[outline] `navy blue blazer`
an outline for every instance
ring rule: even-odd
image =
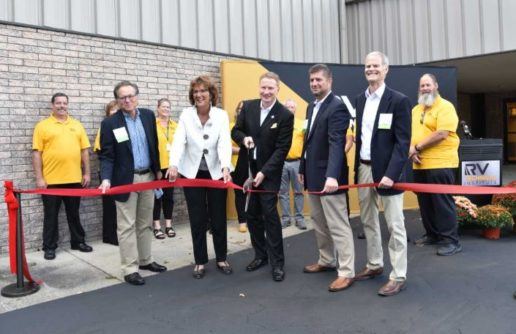
[[[304,175],[304,187],[309,191],[321,191],[324,187],[327,177],[331,177],[337,179],[339,185],[348,185],[348,168],[345,153],[346,132],[348,127],[351,116],[348,110],[342,100],[332,93],[323,102],[312,125],[310,123],[314,107],[314,102],[310,103],[306,111],[308,125],[305,134],[299,173]],[[341,193],[344,191],[339,191],[328,195]]]
[[[248,136],[251,136],[258,150],[257,155],[256,163],[251,165],[252,172],[254,177],[260,171],[266,176],[259,188],[272,191],[279,191],[281,180],[283,165],[291,145],[293,133],[294,115],[277,100],[260,127],[261,99],[256,99],[244,102],[242,109],[231,132],[231,137],[240,147],[237,165],[235,170],[236,178],[241,181],[247,179],[248,175],[248,161],[249,161],[247,149],[243,145],[243,139]]]
[[[109,179],[112,186],[124,185],[133,183],[134,173],[134,159],[130,139],[124,142],[118,143],[114,135],[113,130],[118,128],[125,127],[128,134],[127,126],[124,115],[122,110],[118,110],[114,115],[103,120],[101,124],[100,135],[100,142],[101,150],[99,155],[101,180]],[[156,121],[153,111],[146,109],[138,108],[147,139],[150,160],[151,164],[150,169],[155,175],[160,169],[157,134],[156,127]],[[127,201],[129,194],[112,195],[115,200],[123,202]]]
[[[408,162],[408,154],[410,145],[411,131],[411,105],[409,99],[401,93],[386,87],[381,99],[374,124],[371,142],[371,160],[372,174],[374,182],[379,182],[383,176],[387,176],[395,182],[404,182],[406,179],[406,165]],[[365,92],[357,96],[356,101],[356,149],[354,169],[355,171],[355,183],[358,183],[358,169],[360,157],[361,141],[361,131],[363,114],[366,101]],[[381,114],[392,114],[392,123],[390,129],[378,129],[378,123]],[[392,189],[381,189],[377,188],[379,195],[395,195],[404,192]]]

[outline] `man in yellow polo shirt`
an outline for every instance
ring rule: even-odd
[[[454,184],[455,170],[459,165],[458,150],[460,141],[456,133],[458,118],[455,108],[450,102],[442,98],[438,92],[438,83],[435,76],[431,74],[425,74],[420,78],[418,104],[412,111],[412,135],[409,155],[413,162],[414,176],[414,182],[419,183],[444,184]],[[442,245],[437,249],[437,254],[443,256],[453,255],[463,250],[459,242],[455,205],[452,196],[447,194],[435,194],[419,193],[417,196],[422,219],[426,234],[414,243],[419,246],[438,244]]]
[[[90,182],[89,148],[90,144],[84,128],[81,123],[68,115],[68,96],[63,93],[55,93],[51,99],[52,114],[47,118],[39,122],[34,129],[33,140],[33,165],[35,172],[37,188],[78,188],[87,187]],[[71,248],[83,252],[91,252],[92,248],[85,243],[85,232],[81,225],[79,215],[80,197],[74,197],[42,195],[44,210],[43,233],[43,242],[44,258],[48,260],[54,259],[58,240],[58,214],[62,202],[64,202],[71,238]]]
[[[295,213],[294,217],[296,226],[303,231],[307,228],[304,219],[303,211],[304,203],[303,187],[299,182],[297,178],[302,150],[304,137],[303,120],[295,117],[292,142],[290,150],[288,153],[282,172],[282,176],[279,197],[282,213],[281,220],[282,228],[285,228],[291,225],[290,200],[290,187],[292,186],[294,193],[294,207]],[[285,100],[285,107],[295,115],[297,104],[291,99]]]

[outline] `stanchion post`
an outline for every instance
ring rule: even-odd
[[[38,291],[40,287],[36,282],[25,282],[23,275],[23,237],[21,205],[21,193],[15,192],[16,197],[18,202],[17,221],[16,244],[16,253],[17,273],[16,271],[17,282],[6,286],[1,290],[1,296],[8,297],[12,298],[16,297],[20,297],[32,294]]]

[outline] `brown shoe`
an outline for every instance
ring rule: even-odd
[[[401,291],[405,289],[405,281],[401,281],[389,280],[386,284],[379,289],[378,294],[378,295],[383,296],[392,296],[397,294]]]
[[[374,269],[370,269],[366,267],[362,271],[357,274],[356,273],[355,280],[357,281],[361,281],[365,280],[372,279],[377,276],[381,275],[383,272],[383,268]]]
[[[355,279],[351,278],[343,277],[339,277],[331,283],[329,287],[329,291],[331,292],[335,292],[340,291],[346,289],[350,286],[351,286]]]
[[[308,265],[304,267],[303,272],[306,273],[317,273],[322,272],[335,271],[335,267],[323,266],[317,263],[314,264]]]

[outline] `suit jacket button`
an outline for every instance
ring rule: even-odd
[[[209,149],[203,149],[203,154],[206,155],[207,155],[209,151],[207,150]]]

